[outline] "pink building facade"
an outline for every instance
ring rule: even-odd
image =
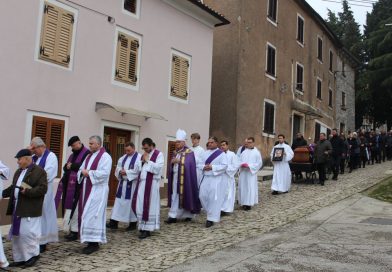
[[[15,171],[16,167],[14,156],[19,149],[27,146],[34,135],[47,135],[51,150],[57,148],[62,166],[70,153],[67,143],[71,136],[78,135],[86,145],[90,135],[101,135],[114,160],[120,156],[125,141],[132,140],[139,151],[143,137],[149,137],[153,139],[158,149],[167,154],[177,129],[181,128],[188,132],[188,137],[193,132],[200,132],[203,143],[207,139],[209,131],[213,30],[217,26],[229,23],[225,18],[198,1],[178,0],[72,0],[41,0],[19,1],[6,0],[0,2],[0,96],[2,104],[0,108],[1,124],[0,159]],[[50,31],[51,15],[62,13],[63,18],[68,16],[70,24],[59,31],[60,35],[68,33],[68,49],[63,50],[60,43],[57,53],[50,52],[50,38],[43,37],[44,24],[48,24],[46,31]],[[125,54],[124,71],[134,74],[130,82],[118,80],[121,58],[119,41],[122,34],[138,44],[133,58]],[[174,59],[185,60],[187,80],[180,82],[186,95],[173,94]],[[61,59],[61,49],[67,54]],[[129,9],[126,4],[134,5]]]

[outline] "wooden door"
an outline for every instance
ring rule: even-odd
[[[113,206],[115,200],[116,190],[117,192],[118,181],[114,174],[119,159],[124,153],[125,142],[131,141],[132,137],[132,131],[128,131],[124,130],[106,127],[104,129],[104,135],[103,144],[107,152],[111,155],[112,159],[112,168],[110,177],[109,182],[109,189],[108,206]]]

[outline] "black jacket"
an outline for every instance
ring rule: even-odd
[[[292,147],[291,147],[293,151],[298,147],[307,146],[307,141],[302,137],[300,138],[295,138],[293,142]]]
[[[332,156],[335,157],[341,157],[344,152],[344,141],[338,136],[333,136],[330,140],[332,147]]]

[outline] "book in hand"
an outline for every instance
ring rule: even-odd
[[[274,149],[272,161],[281,161],[283,160],[284,148],[279,148],[278,147],[274,148]]]
[[[30,189],[33,187],[28,184],[24,182],[22,182],[20,186],[15,186],[16,188],[23,189]]]

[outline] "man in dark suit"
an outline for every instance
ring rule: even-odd
[[[36,165],[32,161],[31,152],[27,149],[22,149],[16,155],[17,161],[19,168],[14,175],[13,181],[11,186],[4,190],[2,194],[3,198],[10,197],[8,205],[7,214],[12,216],[12,224],[10,232],[10,236],[12,240],[12,248],[14,261],[10,266],[33,266],[39,258],[40,249],[39,245],[41,233],[41,219],[43,203],[47,188],[47,176],[45,170]]]

